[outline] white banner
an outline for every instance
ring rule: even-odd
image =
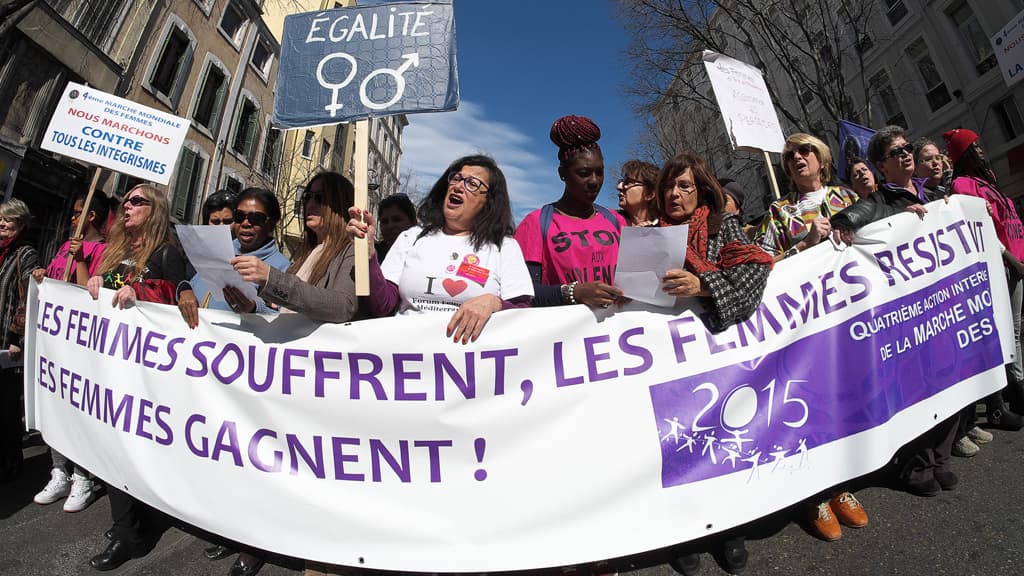
[[[164,185],[168,184],[190,125],[189,121],[83,85],[69,82],[53,115],[41,144],[41,148],[119,172]]]
[[[856,245],[845,249],[825,243],[776,265],[759,311],[749,320],[717,335],[705,331],[697,309],[594,311],[582,306],[505,311],[494,315],[478,343],[462,347],[444,336],[448,315],[438,314],[319,326],[291,313],[267,318],[204,310],[197,330],[188,330],[175,307],[147,304],[126,310],[111,310],[108,290],[95,302],[79,287],[48,280],[33,292],[26,374],[27,415],[51,445],[102,478],[175,517],[231,539],[291,556],[365,568],[431,572],[502,571],[567,565],[633,554],[690,540],[750,521],[885,465],[900,446],[966,405],[1006,385],[1003,365],[1013,346],[1008,297],[997,241],[982,200],[955,196],[948,204],[932,203],[924,220],[907,213],[866,227]]]
[[[724,120],[726,131],[734,148],[738,148],[782,153],[785,141],[773,104],[761,71],[746,63],[705,49],[703,53],[703,60]]]
[[[1024,10],[1013,18],[998,32],[990,38],[997,60],[1007,86],[1012,86],[1024,77]]]

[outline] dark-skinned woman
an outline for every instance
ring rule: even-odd
[[[588,118],[569,115],[554,121],[549,137],[558,146],[559,176],[565,184],[559,200],[527,215],[515,230],[515,237],[521,248],[533,281],[535,306],[553,306],[582,303],[592,307],[606,308],[622,298],[622,291],[612,285],[617,264],[620,229],[628,224],[620,215],[596,204],[604,179],[604,160],[598,141],[600,137],[600,128]]]
[[[658,182],[658,200],[662,226],[689,225],[684,268],[667,271],[663,278],[664,292],[679,297],[697,297],[708,313],[709,330],[717,332],[749,317],[761,301],[773,260],[771,256],[749,242],[737,215],[725,213],[725,194],[704,160],[692,153],[681,153],[672,158],[661,170]],[[733,572],[743,569],[748,561],[744,535],[734,530],[718,542],[723,548],[722,556],[727,568]],[[700,556],[691,545],[682,548],[683,552],[669,563],[682,574],[695,574],[699,568]]]

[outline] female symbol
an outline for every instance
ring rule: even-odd
[[[340,89],[348,85],[355,77],[357,70],[357,63],[354,57],[346,53],[341,52],[327,55],[319,62],[316,72],[316,76],[318,81],[324,88],[332,90],[331,104],[325,106],[325,110],[330,112],[331,117],[335,117],[338,110],[344,107],[339,101],[339,93]],[[342,82],[333,84],[329,83],[323,76],[323,69],[326,63],[337,58],[345,59],[351,65],[351,69],[349,73]]]

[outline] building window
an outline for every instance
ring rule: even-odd
[[[174,182],[173,202],[171,207],[172,217],[181,222],[192,222],[194,215],[194,208],[202,181],[205,162],[199,152],[183,146],[177,169],[177,176]]]
[[[129,3],[127,0],[107,0],[103,2],[80,2],[73,16],[67,18],[74,27],[99,48],[105,52],[109,50]],[[56,4],[51,0],[50,5]]]
[[[914,63],[925,87],[926,97],[931,110],[935,111],[951,101],[950,95],[929,53],[923,38],[919,38],[907,48],[906,53]]]
[[[966,1],[961,0],[948,12],[949,16],[958,30],[967,54],[971,57],[976,70],[979,75],[983,74],[996,66],[996,57],[988,36],[984,31],[976,16]]]
[[[276,176],[281,144],[281,130],[274,128],[270,128],[267,132],[260,167],[261,171],[272,178]]]
[[[198,95],[192,117],[198,125],[206,128],[211,134],[215,134],[221,115],[222,108],[228,85],[228,74],[216,61],[210,61],[207,66],[206,72],[200,85]]]
[[[225,174],[224,188],[236,195],[240,194],[245,188],[244,182],[234,174]]]
[[[259,73],[265,80],[269,77],[273,54],[266,40],[261,35],[257,40],[255,44],[250,62]]]
[[[148,89],[172,108],[176,108],[181,92],[188,77],[195,45],[195,41],[190,32],[183,23],[171,20],[167,28],[157,58],[152,66],[148,81]]]
[[[892,87],[887,74],[883,69],[872,77],[870,81],[871,91],[873,93],[874,101],[879,105],[882,117],[885,125],[889,125],[906,126],[906,121],[897,97]]]
[[[238,48],[241,46],[245,28],[246,20],[244,16],[233,3],[229,2],[226,6],[218,27],[232,45]]]
[[[248,159],[252,158],[255,151],[259,129],[259,109],[255,102],[247,97],[242,97],[236,126],[232,143],[232,150],[243,158]]]
[[[306,159],[312,158],[313,150],[315,143],[315,132],[311,130],[307,130],[305,134],[302,147],[301,156]]]
[[[886,7],[886,13],[890,24],[894,26],[900,22],[907,14],[907,9],[902,0],[883,0]]]
[[[993,109],[1006,141],[1013,140],[1024,133],[1024,122],[1014,97],[1011,95],[993,104]]]
[[[329,166],[331,145],[325,140],[322,141],[320,156],[320,165],[325,168]]]

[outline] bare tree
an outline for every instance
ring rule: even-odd
[[[857,106],[856,101],[871,102],[868,82],[850,83],[849,78],[864,78],[864,52],[873,42],[868,28],[878,9],[875,0],[616,0],[619,16],[632,35],[627,54],[634,70],[628,89],[641,116],[658,118],[649,126],[650,143],[644,144],[666,155],[683,148],[692,149],[714,159],[728,144],[723,128],[694,122],[694,111],[704,111],[703,116],[717,117],[718,107],[700,56],[705,48],[748,62],[761,70],[784,127],[824,136],[841,119],[865,122],[869,110]],[[677,109],[684,118],[674,124],[665,120]]]

